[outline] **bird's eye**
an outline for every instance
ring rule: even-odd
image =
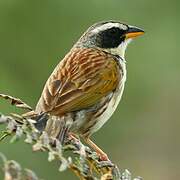
[[[100,42],[100,46],[103,48],[112,48],[116,47],[124,40],[123,36],[124,32],[124,30],[117,27],[113,27],[109,29],[107,29],[105,30],[100,32],[98,35],[98,42]]]
[[[120,37],[124,34],[124,30],[121,29],[117,27],[112,27],[114,28],[111,28],[107,30],[106,29],[106,34],[107,36],[116,37]]]
[[[113,34],[117,33],[117,28],[112,28],[108,30],[108,34]]]

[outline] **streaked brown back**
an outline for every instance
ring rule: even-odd
[[[119,81],[120,75],[119,68],[116,61],[114,60],[112,56],[102,51],[96,49],[86,48],[82,49],[76,48],[78,49],[72,49],[65,57],[57,66],[49,78],[46,83],[43,91],[36,108],[36,113],[45,112],[49,112],[50,114],[59,116],[66,113],[87,108],[97,103],[101,98],[105,96],[116,88]]]

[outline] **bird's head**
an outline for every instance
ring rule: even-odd
[[[78,47],[97,48],[101,49],[105,51],[114,55],[117,55],[123,58],[124,58],[125,51],[128,44],[132,39],[138,36],[143,34],[144,32],[142,29],[122,23],[114,21],[107,21],[105,22],[100,22],[93,25],[84,33],[76,44],[75,46]]]

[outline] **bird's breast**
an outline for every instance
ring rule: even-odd
[[[99,102],[99,104],[92,107],[91,108],[79,111],[76,114],[76,118],[75,122],[73,126],[74,127],[73,129],[78,133],[83,135],[84,136],[89,136],[100,129],[105,123],[112,115],[116,109],[121,99],[123,92],[126,79],[126,65],[124,61],[120,60],[118,61],[120,74],[121,77],[119,82],[116,88],[113,92],[110,93]],[[75,128],[78,127],[78,129]]]
[[[123,66],[123,67],[122,66],[121,64],[122,69],[123,68],[123,72],[123,76],[121,80],[118,85],[118,86],[112,94],[110,99],[106,106],[105,110],[104,111],[100,116],[96,117],[96,124],[92,127],[91,131],[91,135],[92,134],[100,129],[105,123],[113,114],[117,107],[121,99],[124,89],[124,87],[126,79],[126,68],[124,63]]]

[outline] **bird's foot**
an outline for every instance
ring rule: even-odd
[[[75,134],[71,132],[69,132],[68,135],[68,139],[71,140],[77,141],[78,140],[79,142],[79,137]]]
[[[110,161],[107,155],[107,154],[102,151],[101,152],[97,151],[97,153],[99,156],[100,161],[104,162],[105,161]]]
[[[102,161],[110,161],[106,153],[100,148],[92,141],[88,138],[84,138],[85,142],[93,149],[94,149],[99,157],[99,160]]]

